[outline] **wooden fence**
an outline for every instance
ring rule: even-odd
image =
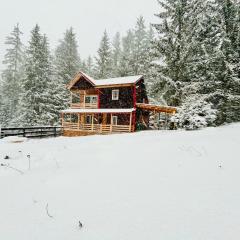
[[[54,127],[32,127],[14,128],[0,128],[0,138],[11,136],[18,136],[30,138],[39,138],[50,137],[54,137],[62,135],[62,127],[56,126]]]

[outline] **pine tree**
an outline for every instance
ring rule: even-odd
[[[189,17],[188,13],[191,6],[190,0],[180,0],[178,1],[172,0],[158,1],[159,2],[161,9],[160,13],[155,15],[159,18],[160,24],[153,24],[158,34],[158,38],[155,45],[155,52],[158,59],[156,74],[157,81],[155,82],[153,91],[155,95],[159,95],[159,98],[163,99],[168,104],[177,106],[181,104],[183,96],[182,95],[182,90],[186,84],[187,85],[190,80],[188,75],[187,64],[189,53],[189,45],[191,42],[188,38],[189,33],[187,29],[189,22]]]
[[[198,26],[195,34],[193,43],[194,53],[192,64],[188,65],[192,76],[192,81],[194,80],[196,86],[197,78],[200,91],[205,96],[205,100],[213,105],[214,108],[217,109],[217,118],[216,123],[221,124],[225,122],[230,122],[239,120],[240,108],[240,100],[239,95],[240,83],[238,73],[239,53],[237,49],[238,42],[237,39],[239,34],[237,30],[238,26],[237,21],[238,17],[237,8],[239,5],[236,1],[224,0],[218,0],[214,1],[205,1],[200,3],[195,1],[199,9],[198,14],[192,13],[195,17],[195,21]],[[201,16],[198,18],[195,16]]]
[[[114,37],[112,44],[112,65],[113,63],[112,68],[112,77],[118,77],[119,75],[119,68],[121,52],[121,41],[120,34],[118,31]]]
[[[62,104],[61,93],[62,89],[58,82],[54,81],[53,74],[53,68],[52,57],[49,48],[49,44],[46,35],[43,36],[42,44],[43,52],[42,50],[43,56],[42,55],[43,60],[43,64],[42,68],[44,73],[43,78],[46,83],[47,83],[45,93],[41,93],[45,95],[43,99],[46,101],[44,103],[43,101],[42,109],[44,110],[41,117],[41,122],[37,123],[44,125],[44,124],[53,125],[58,123],[60,118],[59,117],[59,113],[62,109],[61,102]]]
[[[82,71],[86,73],[87,71],[87,64],[85,60],[82,60],[80,66],[81,71]]]
[[[93,76],[94,74],[94,65],[93,60],[91,56],[90,55],[87,59],[86,68],[87,69],[86,72],[89,76]]]
[[[123,77],[126,76],[134,75],[133,69],[134,61],[133,53],[134,41],[134,35],[132,31],[133,30],[128,30],[126,36],[125,35],[122,39],[122,49],[120,57],[119,68],[119,73],[118,75]]]
[[[0,75],[0,127],[3,127],[4,125],[5,119],[4,106],[3,99],[3,95],[2,91],[3,89],[3,85],[2,87],[3,83]]]
[[[16,114],[18,107],[19,103],[19,99],[21,91],[20,84],[23,73],[23,63],[24,59],[23,46],[21,39],[22,32],[21,32],[18,23],[14,28],[13,32],[6,38],[5,44],[8,46],[6,55],[5,55],[3,63],[6,67],[2,74],[2,84],[0,92],[1,98],[1,117],[0,124],[7,126],[13,126],[14,119],[16,118]]]
[[[21,104],[18,111],[19,115],[19,119],[18,120],[21,125],[31,126],[38,125],[43,125],[50,124],[51,120],[49,109],[50,96],[49,89],[49,83],[51,79],[51,68],[49,60],[49,54],[47,41],[46,37],[40,34],[40,29],[37,24],[31,32],[31,38],[26,53],[25,76],[22,83],[23,92],[21,98]]]
[[[59,107],[63,109],[67,108],[69,104],[70,100],[70,95],[66,88],[66,86],[69,82],[81,68],[81,63],[78,51],[78,47],[75,33],[74,32],[72,27],[69,29],[65,31],[64,37],[60,42],[60,43],[55,52],[54,63],[54,80],[57,84],[58,82],[59,90],[59,95],[61,95],[60,99],[62,99]]]
[[[133,71],[134,75],[137,75],[144,74],[146,70],[148,51],[149,41],[145,24],[144,18],[141,15],[137,20],[137,22],[134,30],[134,34],[133,55],[133,60],[134,58],[133,65]]]
[[[220,77],[223,96],[222,99],[222,104],[218,105],[220,112],[218,122],[220,124],[225,122],[240,121],[240,73],[239,69],[240,55],[239,48],[240,50],[239,34],[240,2],[235,0],[216,0],[218,8],[220,14],[221,30],[221,42],[222,44],[220,49],[222,56],[221,79]]]
[[[110,77],[111,75],[112,68],[111,53],[110,41],[107,33],[105,29],[101,42],[100,41],[100,46],[97,52],[98,53],[96,58],[95,75],[98,79],[101,79]]]
[[[72,27],[69,29],[65,31],[64,37],[60,42],[60,43],[55,52],[55,60],[54,65],[55,63],[55,69],[57,77],[60,79],[63,84],[67,84],[74,76],[80,69],[80,59],[78,51],[78,47],[75,34]]]

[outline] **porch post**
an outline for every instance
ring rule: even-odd
[[[92,132],[93,130],[94,118],[94,114],[92,114],[92,118],[91,127]]]
[[[84,94],[83,101],[84,101],[83,104],[85,110],[85,101],[86,91],[84,89]]]
[[[131,111],[130,118],[129,131],[130,133],[132,130],[132,113]]]
[[[110,131],[112,134],[112,123],[113,125],[112,116],[112,112],[111,114],[111,118]]]
[[[78,131],[80,128],[80,113],[78,113]]]

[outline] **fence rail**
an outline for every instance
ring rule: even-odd
[[[20,136],[30,138],[38,138],[49,137],[54,136],[54,137],[62,135],[62,127],[58,126],[52,127],[45,126],[47,127],[32,127],[14,128],[0,128],[0,138],[11,136]]]

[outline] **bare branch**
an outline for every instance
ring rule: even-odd
[[[47,215],[51,218],[53,218],[53,216],[49,214],[48,207],[48,202],[46,206],[47,207],[45,207]]]

